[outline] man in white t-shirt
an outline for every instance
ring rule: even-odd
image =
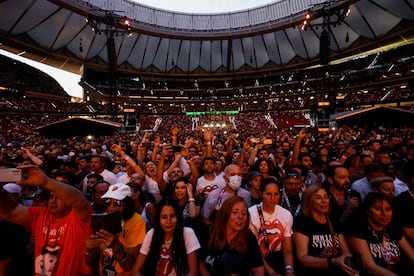
[[[209,157],[206,157],[203,161],[203,167],[204,175],[198,178],[196,188],[196,193],[203,202],[207,197],[210,192],[216,189],[225,187],[226,184],[223,178],[221,177],[216,176],[214,172],[214,166],[215,166],[213,158]]]
[[[105,168],[106,163],[105,161],[105,157],[103,156],[92,156],[91,158],[90,165],[90,169],[91,173],[94,173],[102,175],[105,181],[109,182],[112,186],[113,185],[117,183],[117,178],[114,173],[113,173]],[[83,181],[83,192],[85,193],[87,190],[87,177],[85,177]]]

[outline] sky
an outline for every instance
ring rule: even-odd
[[[176,1],[168,0],[132,0],[135,2],[141,3],[148,6],[170,10],[192,13],[204,13],[223,12],[227,12],[241,10],[264,5],[270,3],[277,2],[277,0],[174,0]]]
[[[201,13],[228,12],[246,9],[261,6],[270,3],[277,2],[277,0],[199,0],[174,0],[176,1],[168,0],[133,0],[136,2],[149,6],[170,10],[192,13]],[[1,54],[25,63],[38,69],[48,74],[57,80],[58,82],[70,96],[82,98],[82,89],[78,84],[81,76],[40,63],[12,54],[0,49],[0,54]]]

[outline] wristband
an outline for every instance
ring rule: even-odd
[[[127,155],[123,157],[126,161],[127,161],[131,158]]]
[[[195,202],[195,199],[193,198],[189,198],[188,201],[191,202]]]

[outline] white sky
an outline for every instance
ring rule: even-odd
[[[54,78],[63,88],[70,96],[78,97],[82,98],[83,92],[82,87],[78,83],[80,80],[80,75],[79,75],[62,70],[41,63],[16,55],[10,53],[6,51],[0,49],[0,54],[11,58],[27,64],[40,70],[48,74]]]
[[[281,1],[279,0],[133,0],[134,2],[141,3],[145,5],[163,9],[192,13],[206,13],[223,12],[227,12],[241,10],[261,6],[266,4]]]
[[[192,13],[203,13],[226,12],[241,10],[261,6],[270,3],[279,1],[277,0],[133,0],[136,2],[153,7],[177,11]],[[78,84],[81,76],[71,73],[43,64],[9,53],[0,49],[0,54],[28,64],[48,74],[57,80],[63,88],[69,95],[82,98],[83,92],[82,88]]]

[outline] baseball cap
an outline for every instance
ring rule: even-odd
[[[263,175],[258,171],[252,171],[251,173],[250,171],[249,177],[250,179],[254,179],[256,176],[260,176],[263,177]]]
[[[13,194],[20,194],[21,192],[21,187],[15,183],[8,183],[4,185],[3,188],[6,192]]]
[[[120,183],[116,183],[118,184],[111,185],[108,190],[101,198],[110,198],[118,200],[122,200],[126,198],[124,197],[131,197],[131,190],[129,186],[125,184]]]

